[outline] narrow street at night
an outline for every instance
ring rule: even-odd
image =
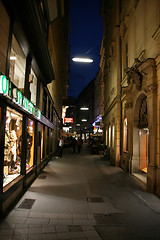
[[[62,158],[53,158],[44,169],[12,210],[3,220],[0,225],[0,240],[21,239],[30,239],[61,239],[116,240],[114,239],[130,240],[159,239],[160,233],[160,199],[154,195],[146,192],[143,184],[133,176],[124,172],[121,168],[112,166],[109,161],[105,160],[102,155],[90,154],[87,143],[84,143],[80,154],[72,153],[72,148],[64,148],[63,154]]]

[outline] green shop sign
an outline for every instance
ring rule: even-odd
[[[32,114],[39,119],[41,119],[41,112],[37,107],[33,105],[33,103],[28,100],[22,93],[19,89],[14,86],[6,77],[5,75],[0,75],[0,94],[4,94],[3,95],[8,97],[12,99],[12,101],[19,105],[20,106],[28,112]]]

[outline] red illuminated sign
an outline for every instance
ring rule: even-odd
[[[64,123],[73,123],[73,118],[64,118]]]

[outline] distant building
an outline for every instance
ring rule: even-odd
[[[95,79],[93,79],[84,89],[78,96],[77,99],[77,116],[76,120],[77,128],[77,133],[84,139],[88,138],[93,131],[93,127],[92,124],[94,121],[94,100],[95,94],[94,96],[95,86]]]

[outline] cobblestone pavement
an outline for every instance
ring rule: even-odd
[[[127,174],[120,168],[111,166],[109,162],[104,160],[101,155],[93,155],[89,154],[86,143],[84,144],[81,154],[73,154],[71,149],[64,149],[64,154],[62,158],[53,158],[10,213],[3,220],[0,224],[0,240],[21,239],[19,240],[46,239],[44,240],[55,239],[60,240],[65,239],[72,240],[76,239],[83,240],[128,240],[133,239],[150,240],[159,239],[160,233],[160,200],[152,194],[146,192],[144,185],[131,175]]]

